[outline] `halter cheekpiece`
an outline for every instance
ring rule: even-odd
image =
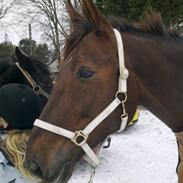
[[[49,94],[41,88],[29,74],[29,73],[22,68],[18,62],[15,63],[15,64],[20,71],[31,86],[33,90],[37,95],[41,95],[48,99],[49,98]]]
[[[108,116],[121,104],[122,106],[121,124],[120,128],[118,132],[122,132],[126,127],[128,119],[128,115],[125,108],[125,103],[127,99],[127,79],[129,75],[129,73],[125,66],[124,57],[124,52],[123,43],[121,35],[118,30],[114,29],[114,31],[116,38],[118,48],[119,66],[119,78],[118,91],[116,92],[115,99],[97,116],[82,130],[73,132],[51,124],[44,121],[38,119],[37,118],[33,125],[43,129],[67,138],[71,140],[74,144],[80,147],[81,147],[91,160],[91,162],[93,166],[97,166],[99,164],[99,160],[97,156],[90,147],[87,143],[87,140],[90,134],[98,125],[102,123],[104,119]],[[120,95],[124,96],[122,100],[121,99]]]

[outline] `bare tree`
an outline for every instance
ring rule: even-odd
[[[7,14],[8,10],[12,7],[16,0],[14,0],[9,4],[7,6],[7,2],[3,1],[5,0],[0,0],[0,19],[1,19]]]
[[[39,25],[40,29],[43,30],[45,35],[47,39],[51,40],[51,42],[54,47],[56,58],[59,58],[60,54],[60,49],[62,40],[67,36],[67,34],[65,30],[65,18],[64,5],[63,0],[26,0],[28,1],[32,4],[35,9],[32,11],[28,13],[34,20],[32,21],[36,21]],[[45,18],[40,18],[40,17],[44,17]]]
[[[8,0],[11,1],[16,1],[14,8],[11,9],[11,14],[10,18],[13,17],[17,17],[11,20],[13,21],[3,22],[3,26],[7,29],[11,28],[9,27],[14,27],[17,31],[16,26],[21,27],[21,31],[24,30],[23,35],[28,29],[28,24],[31,24],[32,28],[32,34],[34,38],[36,31],[39,35],[42,34],[41,39],[41,41],[46,42],[54,49],[55,55],[55,59],[59,59],[60,55],[61,55],[61,51],[60,51],[63,44],[62,44],[65,39],[66,36],[67,38],[67,33],[70,29],[69,28],[69,24],[65,6],[65,1],[67,0]],[[80,0],[73,0],[73,4],[77,9],[77,4]],[[0,2],[3,1],[8,1],[6,0],[0,0]]]

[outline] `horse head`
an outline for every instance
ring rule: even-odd
[[[85,128],[90,122],[94,118],[113,100],[118,89],[119,73],[118,48],[112,26],[103,17],[95,6],[92,0],[82,0],[81,7],[84,15],[79,14],[68,0],[67,7],[70,17],[72,31],[65,44],[63,59],[57,79],[49,100],[40,117],[40,120],[47,121],[48,123],[68,130],[74,132]],[[70,140],[62,136],[60,136],[37,127],[34,127],[31,132],[28,144],[26,156],[26,166],[34,173],[39,172],[42,178],[46,181],[51,182],[57,180],[60,182],[66,182],[71,174],[74,165],[84,154],[83,150],[77,146]],[[110,134],[120,129],[122,108],[121,104],[114,112],[105,119],[100,125],[96,127],[88,137],[87,142],[91,148],[94,148]],[[136,108],[137,95],[129,94],[130,98],[127,103],[127,110],[129,115],[129,119],[132,118]],[[131,76],[127,79],[129,80],[128,90],[135,93],[137,89]],[[130,72],[130,67],[128,64],[127,66]]]

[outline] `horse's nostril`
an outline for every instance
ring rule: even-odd
[[[35,160],[33,160],[30,164],[28,168],[29,170],[30,171],[36,175],[36,176],[41,177],[43,176],[42,173],[41,169]]]
[[[38,168],[38,166],[36,162],[34,161],[32,161],[29,166],[29,170],[32,172],[35,172]]]

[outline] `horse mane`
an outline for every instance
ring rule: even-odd
[[[128,32],[137,33],[144,33],[156,35],[167,37],[179,37],[178,32],[177,34],[175,30],[171,30],[170,28],[166,27],[164,23],[160,14],[153,11],[149,12],[146,12],[145,14],[145,18],[138,22],[130,23],[125,20],[127,19],[121,18],[111,17],[110,16],[109,21],[113,28],[115,28],[124,33]]]
[[[166,27],[162,20],[162,18],[160,14],[153,11],[150,12],[145,14],[145,18],[142,20],[138,22],[131,23],[127,21],[127,20],[123,18],[110,17],[109,16],[108,21],[112,27],[117,29],[122,33],[143,33],[151,35],[158,35],[164,37],[180,37],[176,31]],[[70,35],[67,39],[65,43],[65,46],[63,54],[64,58],[67,59],[72,50],[77,46],[84,36],[90,32],[94,29],[97,29],[86,19],[88,18],[79,18],[79,20],[76,16],[76,19],[72,18],[72,27],[74,27],[74,29],[71,33]]]
[[[73,22],[74,24],[75,29],[74,30],[69,36],[66,40],[64,47],[63,57],[65,61],[66,60],[69,59],[69,56],[72,50],[77,46],[84,36],[88,34],[88,33],[92,31],[93,27],[92,24],[91,24],[87,21],[85,20],[83,20],[79,22]]]

